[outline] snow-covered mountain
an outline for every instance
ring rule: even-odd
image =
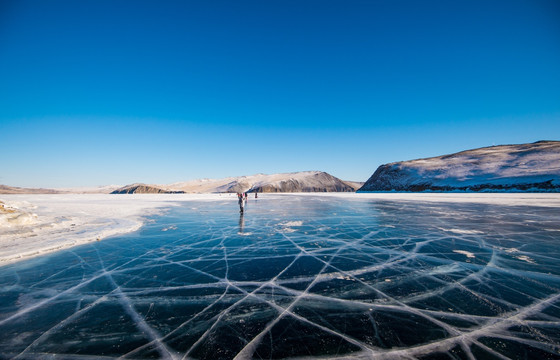
[[[138,193],[147,194],[180,193],[184,193],[184,191],[176,191],[163,189],[159,187],[150,185],[140,184],[132,184],[113,190],[110,194],[134,194]]]
[[[357,189],[343,181],[327,173],[318,171],[306,171],[302,172],[275,174],[268,175],[266,174],[258,174],[249,176],[231,177],[220,179],[204,179],[159,186],[164,189],[175,191],[183,191],[187,193],[216,193],[249,192],[352,192]]]
[[[302,172],[275,174],[270,175],[260,174],[248,176],[232,177],[220,179],[203,179],[164,185],[152,184],[153,185],[139,184],[129,185],[114,191],[113,193],[175,193],[179,192],[190,193],[225,193],[248,192],[353,192],[359,187],[357,183],[345,182],[327,173],[318,171],[308,171]]]
[[[379,167],[369,179],[358,191],[525,191],[529,192],[538,191],[560,191],[560,141],[540,141],[535,143],[486,147],[443,156],[386,164]]]
[[[45,189],[20,188],[0,185],[0,194],[54,194],[58,193],[69,194],[80,194],[109,193],[118,194],[141,193],[201,193],[256,192],[354,192],[363,185],[363,183],[350,181],[343,181],[327,173],[318,171],[299,172],[267,175],[261,174],[249,176],[231,177],[219,179],[203,179],[167,184],[151,184],[137,183],[124,186],[112,185],[93,187],[85,187]]]

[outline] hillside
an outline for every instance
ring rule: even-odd
[[[113,194],[163,194],[180,193],[184,193],[184,191],[175,191],[163,189],[158,187],[149,185],[141,184],[134,184],[132,185],[128,185],[124,187],[115,190],[110,193]]]
[[[120,185],[104,185],[102,186],[76,187],[60,188],[56,188],[55,190],[68,193],[77,194],[108,194],[124,186]]]
[[[197,193],[224,193],[247,192],[355,192],[363,183],[341,180],[327,173],[318,171],[301,172],[274,174],[269,175],[259,174],[248,176],[231,177],[219,179],[203,179],[167,184],[149,184],[137,183],[124,186],[109,185],[105,186],[56,189],[39,189],[19,188],[0,185],[0,193],[9,194],[24,194],[35,193],[40,194],[70,193],[91,194],[96,193],[129,194]]]
[[[203,179],[169,184],[165,185],[159,184],[148,185],[144,184],[134,184],[123,187],[112,192],[113,194],[132,193],[226,193],[249,192],[353,192],[359,187],[359,183],[345,182],[327,173],[318,171],[308,171],[306,172],[301,172],[277,174],[268,175],[260,174],[248,176],[232,177],[220,179]]]
[[[352,192],[357,189],[328,173],[317,171],[302,172],[275,174],[270,175],[260,174],[250,176],[232,177],[221,179],[204,179],[171,184],[161,187],[171,190],[179,190],[189,193],[224,193],[247,192]]]
[[[56,189],[32,188],[26,188],[16,187],[4,185],[0,185],[0,194],[54,194],[65,193],[65,191],[61,191]]]
[[[513,191],[525,191],[529,192],[542,191],[560,191],[560,141],[540,141],[529,144],[493,146],[459,152],[454,154],[415,160],[391,163],[380,166],[362,187],[357,191]]]

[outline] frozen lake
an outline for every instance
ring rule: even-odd
[[[188,359],[358,358],[503,359],[560,359],[560,209],[555,207],[378,199],[344,197],[272,195],[264,194],[258,199],[250,198],[244,216],[240,216],[236,201],[191,201],[169,209],[166,214],[151,217],[140,231],[0,267],[0,358],[84,359],[102,357]]]

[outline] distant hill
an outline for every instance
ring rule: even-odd
[[[261,174],[247,176],[231,177],[219,179],[204,179],[168,184],[149,184],[137,183],[124,186],[111,185],[95,187],[87,187],[56,189],[40,189],[20,188],[0,185],[0,194],[25,194],[34,193],[38,194],[77,193],[139,194],[188,193],[224,193],[247,192],[354,192],[363,185],[363,183],[341,180],[325,172],[317,171],[300,172],[276,174],[269,175]]]
[[[167,185],[158,185],[162,188],[175,191],[179,190],[188,193],[225,193],[248,192],[354,192],[359,186],[356,185],[352,186],[353,182],[345,182],[327,173],[318,171],[308,171],[302,172],[275,174],[270,175],[260,174],[248,176],[232,177],[220,179],[204,179],[185,182],[181,182]]]
[[[248,176],[232,177],[220,179],[203,179],[164,185],[152,184],[154,185],[138,184],[129,185],[111,192],[114,194],[131,193],[226,193],[249,192],[353,192],[362,185],[359,183],[345,182],[327,173],[318,171],[308,171],[302,172],[275,174],[270,175],[260,174]]]
[[[79,187],[61,188],[56,188],[55,190],[76,194],[108,194],[115,190],[124,187],[121,185],[106,185],[102,186]]]
[[[54,194],[65,193],[67,192],[57,190],[55,189],[33,188],[27,188],[15,187],[4,185],[0,185],[0,194]]]
[[[110,193],[113,194],[149,194],[180,193],[184,193],[184,191],[175,191],[162,189],[154,186],[142,184],[134,184],[132,185],[128,185],[124,187],[115,190]]]
[[[408,191],[412,192],[423,191],[513,191],[534,192],[551,191],[556,192],[560,191],[560,141],[540,141],[530,144],[506,145],[487,147],[436,157],[386,164],[380,166],[362,187],[357,191]]]
[[[342,180],[344,183],[356,190],[357,190],[362,187],[365,183],[366,182],[360,182],[352,181]]]
[[[118,185],[112,185],[93,187],[58,188],[51,189],[45,188],[28,188],[16,187],[4,185],[0,185],[0,194],[108,194],[117,189],[123,187]]]

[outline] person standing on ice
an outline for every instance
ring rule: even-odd
[[[243,213],[244,211],[244,204],[245,206],[244,200],[245,202],[243,194],[239,194],[238,192],[238,201],[240,209],[240,212]]]

